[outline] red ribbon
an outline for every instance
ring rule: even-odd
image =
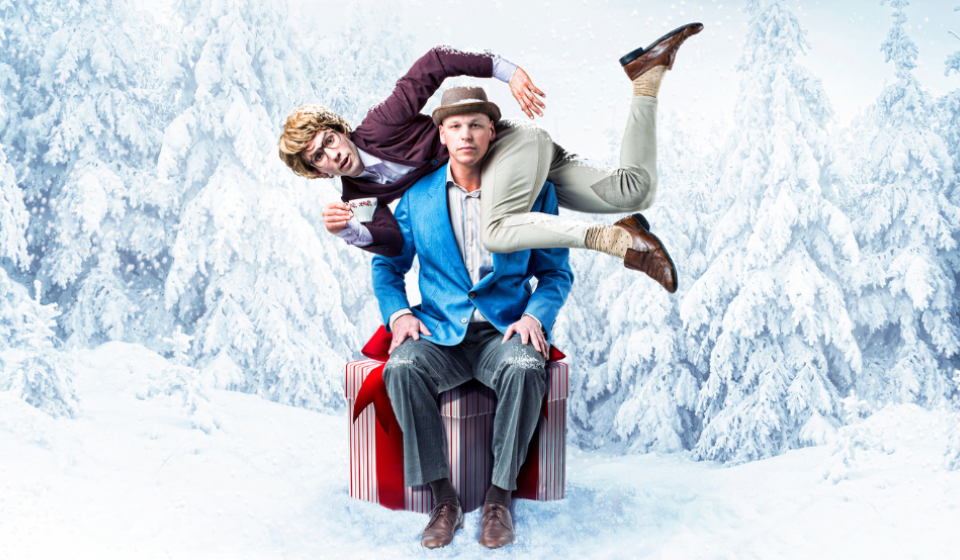
[[[397,423],[382,375],[385,364],[380,364],[367,375],[358,391],[353,410],[353,421],[355,421],[366,407],[373,403],[378,425],[389,435],[391,425]]]

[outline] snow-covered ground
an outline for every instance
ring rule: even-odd
[[[348,498],[346,415],[325,415],[271,403],[255,395],[209,390],[218,429],[209,435],[195,428],[174,403],[158,398],[141,400],[150,372],[168,366],[163,358],[139,345],[110,343],[78,355],[77,392],[82,401],[79,418],[55,420],[5,393],[0,395],[0,559],[145,558],[473,558],[510,557],[555,558],[817,558],[958,558],[954,529],[960,524],[960,473],[943,469],[943,454],[955,417],[911,406],[889,407],[840,432],[839,443],[790,452],[780,457],[733,467],[689,461],[684,455],[619,457],[570,450],[567,499],[549,504],[518,500],[514,506],[518,543],[500,551],[489,551],[478,545],[479,512],[472,512],[450,548],[434,552],[420,548],[418,537],[427,516],[393,511]]]

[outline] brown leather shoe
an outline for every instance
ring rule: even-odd
[[[463,526],[463,515],[461,506],[457,503],[447,501],[436,505],[433,509],[429,520],[421,535],[421,543],[424,548],[441,548],[451,543],[454,537],[454,533]]]
[[[624,258],[624,266],[629,269],[643,272],[659,283],[670,293],[676,293],[678,286],[677,272],[673,262],[662,243],[656,236],[649,231],[649,224],[641,214],[634,214],[618,221],[613,224],[627,230],[631,235],[633,242],[632,248],[628,249]]]
[[[665,66],[671,70],[678,49],[687,38],[700,32],[703,28],[703,23],[691,23],[680,27],[666,34],[646,48],[639,48],[618,59],[631,81],[650,69],[659,66]]]
[[[515,541],[515,535],[512,524],[512,519],[509,510],[504,506],[500,504],[485,504],[482,513],[482,527],[479,543],[488,548],[499,548],[510,544]]]

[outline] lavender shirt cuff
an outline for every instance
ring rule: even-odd
[[[493,62],[493,77],[505,83],[509,83],[514,73],[518,67],[517,65],[497,55],[495,55]]]
[[[412,314],[412,311],[408,308],[404,308],[393,313],[388,320],[389,327],[392,333],[394,323],[398,318],[404,315]]]
[[[365,247],[371,245],[373,241],[371,233],[366,227],[355,220],[351,219],[341,231],[335,235],[343,240],[349,245],[360,247]]]
[[[525,313],[522,315],[531,317],[538,325],[541,329],[542,330],[544,330],[543,327],[542,323],[538,318],[533,315],[529,313]]]

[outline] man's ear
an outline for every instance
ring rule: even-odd
[[[491,142],[496,138],[496,130],[493,122],[491,118],[489,125],[491,129],[491,134],[490,138]]]
[[[447,144],[445,139],[444,128],[441,123],[441,125],[439,125],[439,131],[441,144],[445,145]]]

